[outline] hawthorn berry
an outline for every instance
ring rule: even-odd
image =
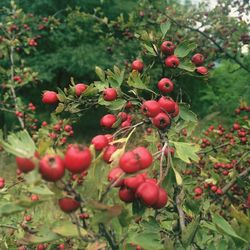
[[[176,68],[178,67],[180,62],[179,61],[178,57],[174,55],[170,55],[172,56],[168,56],[165,60],[165,65],[170,68]]]
[[[117,92],[115,88],[106,88],[105,90],[104,88],[103,95],[103,99],[106,101],[112,101],[116,99],[117,97]]]
[[[143,114],[149,117],[154,117],[158,114],[159,114],[161,110],[160,111],[160,106],[158,102],[154,100],[147,100],[149,101],[144,101],[141,108]]]
[[[144,67],[144,65],[142,61],[138,59],[136,60],[134,60],[131,65],[132,70],[135,70],[139,72],[143,72],[142,71]]]
[[[160,50],[161,48],[162,53],[169,55],[172,55],[173,54],[176,47],[175,46],[171,41],[164,41],[161,45]]]
[[[136,176],[128,177],[124,179],[124,185],[128,188],[135,190],[144,182],[145,182],[145,174],[137,174]]]
[[[113,145],[108,145],[105,149],[103,153],[103,157],[102,155],[103,160],[107,163],[111,163],[111,157],[113,153],[117,150],[117,147]]]
[[[159,189],[158,194],[158,198],[156,202],[156,203],[153,204],[153,208],[158,209],[165,207],[167,203],[168,199],[168,195],[166,191],[164,190],[166,189],[160,188]]]
[[[196,70],[199,74],[204,75],[208,74],[208,69],[207,68],[203,66],[200,66],[196,68]]]
[[[174,87],[174,85],[172,81],[168,78],[163,78],[158,82],[158,86],[157,84],[159,90],[163,93],[168,94],[166,93],[171,93],[173,91]]]
[[[168,112],[166,113],[171,113],[175,112],[175,110],[176,106],[175,108],[176,103],[170,98],[168,98],[163,96],[158,100],[158,105],[159,103],[160,107],[162,110]]]
[[[75,93],[77,97],[81,96],[82,93],[85,92],[88,86],[86,84],[82,83],[79,83],[75,85]]]
[[[104,135],[98,135],[94,137],[91,142],[94,145],[95,149],[96,150],[101,150],[105,148],[108,144],[109,143],[107,137]]]
[[[108,175],[108,181],[112,183],[116,182],[121,176],[125,174],[125,173],[120,167],[116,167],[116,168],[111,169]],[[119,186],[123,185],[123,179],[121,178],[115,185],[115,187],[121,187]]]
[[[31,171],[35,168],[35,166],[34,162],[30,159],[28,158],[16,157],[16,163],[18,167],[18,169],[24,173],[27,173]]]
[[[91,153],[88,147],[85,147],[81,145],[73,144],[68,147],[66,152],[65,155],[64,161],[65,165],[65,168],[70,171],[70,172],[75,174],[77,173],[81,173],[89,168],[92,158]]]
[[[43,94],[42,98],[42,102],[46,104],[56,104],[59,100],[56,92],[52,91],[45,91]]]
[[[192,60],[193,63],[197,66],[199,66],[203,64],[204,62],[204,56],[202,54],[198,53],[194,55],[191,60]]]
[[[135,192],[132,190],[125,187],[121,187],[119,191],[119,198],[123,201],[127,203],[129,203],[133,201],[134,201],[135,197]]]
[[[70,213],[76,211],[80,206],[80,202],[72,198],[68,197],[65,197],[58,200],[58,202],[60,207],[62,211],[66,213]]]
[[[160,129],[164,129],[170,126],[171,122],[170,118],[166,113],[160,112],[158,115],[153,118],[152,117],[152,122],[156,127]]]
[[[137,188],[136,192],[136,196],[147,206],[152,206],[157,203],[159,195],[159,187],[155,184],[151,182],[144,182]]]
[[[112,114],[109,114],[105,115],[101,118],[100,123],[101,126],[106,128],[107,129],[111,129],[114,124],[116,121],[116,116]]]
[[[55,155],[46,155],[40,160],[39,165],[39,170],[44,180],[54,182],[59,180],[60,179],[64,176],[65,168],[64,163],[60,156]]]

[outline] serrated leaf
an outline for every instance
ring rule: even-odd
[[[192,43],[190,43],[190,42],[186,40],[184,41],[178,45],[176,49],[175,48],[175,52],[174,54],[178,57],[182,58],[187,56],[190,52],[196,49],[197,45],[198,44]]]
[[[213,217],[213,221],[216,226],[217,227],[225,234],[233,237],[243,241],[246,242],[248,241],[244,239],[237,234],[229,223],[221,216],[217,214],[214,214]]]
[[[55,222],[51,230],[55,233],[61,236],[66,237],[79,237],[79,233],[77,227],[78,226],[69,221],[58,221],[56,222]],[[88,234],[86,230],[80,227],[79,228],[79,229],[81,236],[86,236]]]
[[[167,21],[167,22],[161,24],[160,27],[162,34],[162,35],[164,38],[166,34],[169,30],[171,26],[171,22]]]
[[[56,234],[49,230],[42,230],[37,233],[37,235],[27,233],[21,241],[22,242],[25,244],[30,243],[38,244],[41,243],[52,242],[57,240],[61,238]]]
[[[187,163],[188,163],[192,162],[190,160],[197,162],[199,161],[199,158],[197,154],[198,153],[200,149],[199,145],[191,143],[179,142],[169,141],[174,144],[176,151],[176,156],[182,160]]]
[[[134,72],[133,70],[129,76],[128,82],[127,82],[129,86],[133,87],[138,89],[151,91],[142,80],[140,76],[139,72],[134,70]]]
[[[190,110],[187,106],[188,105],[186,105],[182,103],[179,104],[180,110],[180,116],[183,120],[188,121],[197,122],[197,117],[195,113]]]
[[[3,134],[1,130],[0,131],[0,144],[4,149],[7,152],[16,156],[27,158],[29,158],[33,157],[36,150],[36,147],[34,142],[29,134],[26,130],[20,131],[16,133],[11,134],[8,136],[6,142],[3,138]]]

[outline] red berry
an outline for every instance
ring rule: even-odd
[[[64,127],[64,131],[67,132],[69,132],[73,130],[72,126],[70,125],[65,125]]]
[[[140,165],[139,158],[138,160],[138,155],[132,151],[127,151],[129,152],[125,152],[121,157],[119,161],[119,165],[122,169],[124,172],[129,173],[133,173],[139,171],[141,166]]]
[[[216,190],[216,194],[221,195],[223,195],[223,190],[219,188]]]
[[[41,125],[44,127],[48,125],[46,121],[43,121]]]
[[[175,45],[170,41],[164,41],[161,45],[161,49],[162,53],[166,54],[171,55],[173,54],[175,49]]]
[[[108,175],[108,181],[112,183],[116,182],[125,172],[119,167],[118,167],[111,169],[111,170]],[[115,187],[120,187],[123,183],[123,179],[121,178],[115,185]]]
[[[157,203],[159,195],[159,188],[156,184],[149,182],[144,182],[138,187],[136,191],[136,195],[144,204],[148,206],[152,206]]]
[[[158,128],[160,129],[164,129],[170,126],[171,122],[170,118],[169,117],[166,113],[160,112],[162,113],[160,113],[152,119],[152,123]]]
[[[114,124],[116,121],[116,116],[112,114],[108,114],[104,116],[103,116],[100,121],[100,124],[101,126],[106,128],[107,129],[111,129]]]
[[[166,191],[162,188],[159,188],[158,197],[157,201],[154,205],[153,203],[153,208],[158,209],[165,207],[165,206],[167,203],[168,199],[168,195]]]
[[[85,92],[88,86],[86,84],[82,83],[79,83],[75,85],[75,92],[77,97],[78,95],[78,97],[84,92]]]
[[[158,102],[154,100],[151,100],[143,102],[143,104],[141,108],[143,114],[149,117],[155,117],[158,113],[159,115],[160,110],[160,106]]]
[[[81,173],[89,168],[92,158],[91,153],[88,147],[82,147],[84,146],[74,144],[69,146],[65,154],[64,163],[65,161],[65,168],[69,170],[72,173]]]
[[[124,112],[120,112],[117,116],[119,119],[120,117],[123,122],[127,120],[128,116],[127,113]]]
[[[32,201],[38,201],[39,200],[39,196],[35,194],[32,194],[30,198],[31,198]]]
[[[70,213],[76,211],[80,206],[80,202],[79,202],[72,198],[68,197],[60,198],[58,202],[60,207],[62,211],[66,213]]]
[[[65,246],[62,242],[58,247],[59,250],[64,250],[65,248]]]
[[[130,127],[131,126],[131,122],[127,120],[121,123],[121,128]]]
[[[158,103],[160,106],[160,108],[168,113],[172,113],[175,112],[175,104],[176,104],[171,98],[167,98],[162,96],[158,101]]]
[[[202,54],[198,53],[196,54],[192,57],[192,62],[197,66],[199,66],[203,64],[204,62],[204,56]]]
[[[105,101],[112,101],[116,99],[117,97],[117,92],[115,88],[106,88],[103,92],[103,97]]]
[[[175,111],[169,115],[172,115],[170,116],[174,118],[175,117],[179,115],[179,110],[180,112],[179,106],[175,101]]]
[[[42,98],[42,102],[46,104],[54,104],[58,102],[58,97],[56,92],[52,91],[45,91],[43,94]]]
[[[136,156],[140,165],[140,170],[147,168],[152,164],[153,160],[153,158],[150,152],[144,147],[138,147],[136,148],[135,148],[132,152],[137,155]]]
[[[137,175],[132,177],[128,177],[124,179],[124,184],[127,188],[134,189],[134,190],[138,188],[144,181],[145,183],[145,178],[144,174],[139,174]]]
[[[174,84],[173,83],[170,79],[166,78],[162,78],[158,83],[158,85],[157,85],[159,90],[164,93],[167,94],[165,93],[170,93],[172,92],[174,88]]]
[[[113,145],[108,145],[110,146],[107,146],[103,153],[103,157],[102,155],[104,161],[107,163],[111,163],[111,157],[113,153],[117,150],[117,147]]]
[[[170,55],[172,56],[168,56],[165,60],[165,65],[170,68],[176,68],[178,67],[180,62],[179,61],[178,57],[174,55]]]
[[[26,221],[28,222],[32,220],[32,216],[30,215],[26,215],[25,218]]]
[[[194,190],[195,195],[199,196],[202,195],[203,191],[204,190],[200,187],[196,187]]]
[[[129,189],[128,189],[125,187],[121,187],[119,191],[119,196],[121,200],[127,203],[134,201],[135,197],[135,194],[133,190]]]
[[[42,178],[48,181],[54,182],[59,180],[60,179],[64,176],[65,169],[63,161],[60,156],[45,155],[40,161],[39,164],[39,170],[42,176]]]
[[[30,159],[28,158],[16,157],[16,163],[18,167],[18,169],[25,173],[27,173],[31,171],[35,168],[35,166],[34,162]]]
[[[137,59],[138,60],[135,60],[133,61],[131,66],[133,71],[134,70],[135,70],[139,72],[143,72],[142,71],[144,67],[144,65],[142,61]]]
[[[36,246],[38,247],[35,249],[40,250],[45,250],[46,248],[44,244],[40,244]]]
[[[91,142],[94,145],[95,149],[96,150],[101,150],[108,145],[108,140],[105,135],[98,135],[94,137]]]
[[[200,66],[196,68],[196,70],[199,74],[204,75],[208,74],[208,69],[207,68],[203,66]]]
[[[214,193],[215,192],[217,191],[217,186],[213,185],[212,184],[211,189]]]
[[[233,124],[233,129],[235,130],[239,130],[241,128],[240,124],[236,123]]]
[[[60,124],[55,124],[53,127],[54,130],[58,132],[58,130],[59,132],[61,128]]]

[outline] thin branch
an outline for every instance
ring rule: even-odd
[[[116,243],[113,238],[110,234],[105,227],[106,226],[102,223],[99,223],[99,230],[101,234],[105,237],[109,244],[112,250],[118,250],[119,248],[119,247]]]
[[[191,27],[187,25],[181,24],[175,20],[171,17],[167,15],[166,15],[173,23],[180,27],[186,28],[192,31],[197,32],[210,41],[222,52],[225,53],[226,56],[235,62],[243,69],[249,73],[250,73],[250,69],[246,66],[239,60],[234,56],[233,56],[229,53],[217,42],[216,42],[214,38],[209,36],[207,33],[203,32],[200,30],[196,28]]]
[[[182,188],[180,192],[176,197],[176,205],[179,216],[179,223],[181,230],[182,233],[185,229],[185,216],[184,212],[182,208],[182,201],[181,197],[183,193],[183,192]]]
[[[3,227],[4,228],[8,228],[17,230],[18,228],[18,227],[11,225],[4,224],[0,224],[0,228]]]

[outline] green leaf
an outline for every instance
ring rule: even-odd
[[[190,121],[197,122],[197,118],[196,114],[191,111],[188,107],[188,106],[182,103],[179,104],[180,110],[180,116],[183,120],[188,121]]]
[[[184,62],[180,62],[179,66],[177,67],[184,70],[185,70],[189,72],[193,72],[197,69],[196,68],[191,62],[186,62],[188,61]]]
[[[166,34],[169,30],[171,26],[171,22],[164,22],[166,23],[162,23],[160,26],[160,28],[163,36],[164,38]]]
[[[33,157],[36,150],[36,147],[34,142],[29,134],[26,130],[20,131],[16,133],[11,134],[8,136],[6,141],[4,141],[2,132],[0,129],[0,144],[4,149],[7,152],[16,156],[27,158],[29,158]]]
[[[129,86],[139,89],[151,91],[142,80],[138,71],[132,71],[130,75],[129,76],[128,82],[127,82]]]
[[[100,67],[96,66],[95,69],[96,74],[97,74],[101,81],[105,81],[105,73]]]
[[[98,101],[98,104],[101,105],[105,106],[109,109],[114,111],[117,110],[121,110],[124,106],[126,104],[126,100],[122,99],[117,99],[113,101],[105,101],[101,95]]]
[[[32,234],[26,234],[22,240],[20,241],[27,243],[25,244],[30,243],[38,244],[41,243],[52,242],[57,240],[61,238],[55,233],[46,228],[43,228],[39,230],[39,231],[36,235]]]
[[[114,72],[113,72],[110,70],[107,71],[107,80],[110,86],[116,88],[120,87],[122,84],[123,83],[125,70],[121,70],[116,66],[114,66]]]
[[[69,221],[58,221],[56,222],[55,222],[52,228],[52,232],[53,232],[60,235],[64,237],[79,237],[79,233],[76,225]],[[79,228],[81,236],[86,236],[88,234],[87,231],[82,228]]]
[[[178,57],[182,58],[187,56],[190,52],[196,49],[197,45],[194,43],[190,43],[190,42],[186,40],[184,41],[178,45],[175,51],[175,55]]]
[[[200,149],[199,145],[195,144],[182,142],[177,142],[171,141],[169,142],[173,143],[176,149],[176,153],[177,157],[184,161],[184,162],[188,163],[192,162],[190,160],[197,162],[199,161],[199,158],[197,154]]]
[[[149,53],[150,54],[154,56],[156,56],[157,55],[155,51],[152,47],[145,44],[143,45]]]
[[[12,214],[23,211],[24,209],[24,208],[16,204],[10,202],[6,202],[4,203],[0,203],[0,217],[6,216]]]
[[[198,216],[197,218],[187,225],[187,226],[182,233],[182,242],[184,246],[185,247],[186,247],[190,246],[192,242],[194,237],[195,237],[196,232],[199,225],[200,220]]]
[[[248,241],[244,239],[238,235],[237,234],[229,223],[221,216],[217,214],[214,214],[213,217],[213,221],[216,226],[217,227],[225,234],[233,237],[243,241],[246,242]]]
[[[54,195],[54,193],[49,189],[47,185],[39,185],[41,186],[36,186],[29,188],[29,192],[36,194],[43,195]]]
[[[160,235],[159,233],[146,231],[147,232],[141,232],[135,233],[137,232],[131,232],[131,234],[129,234],[129,238],[128,242],[131,243],[133,243],[140,246],[145,250],[153,250],[151,249],[157,250],[161,250],[163,249],[163,245],[161,243],[160,239]]]

